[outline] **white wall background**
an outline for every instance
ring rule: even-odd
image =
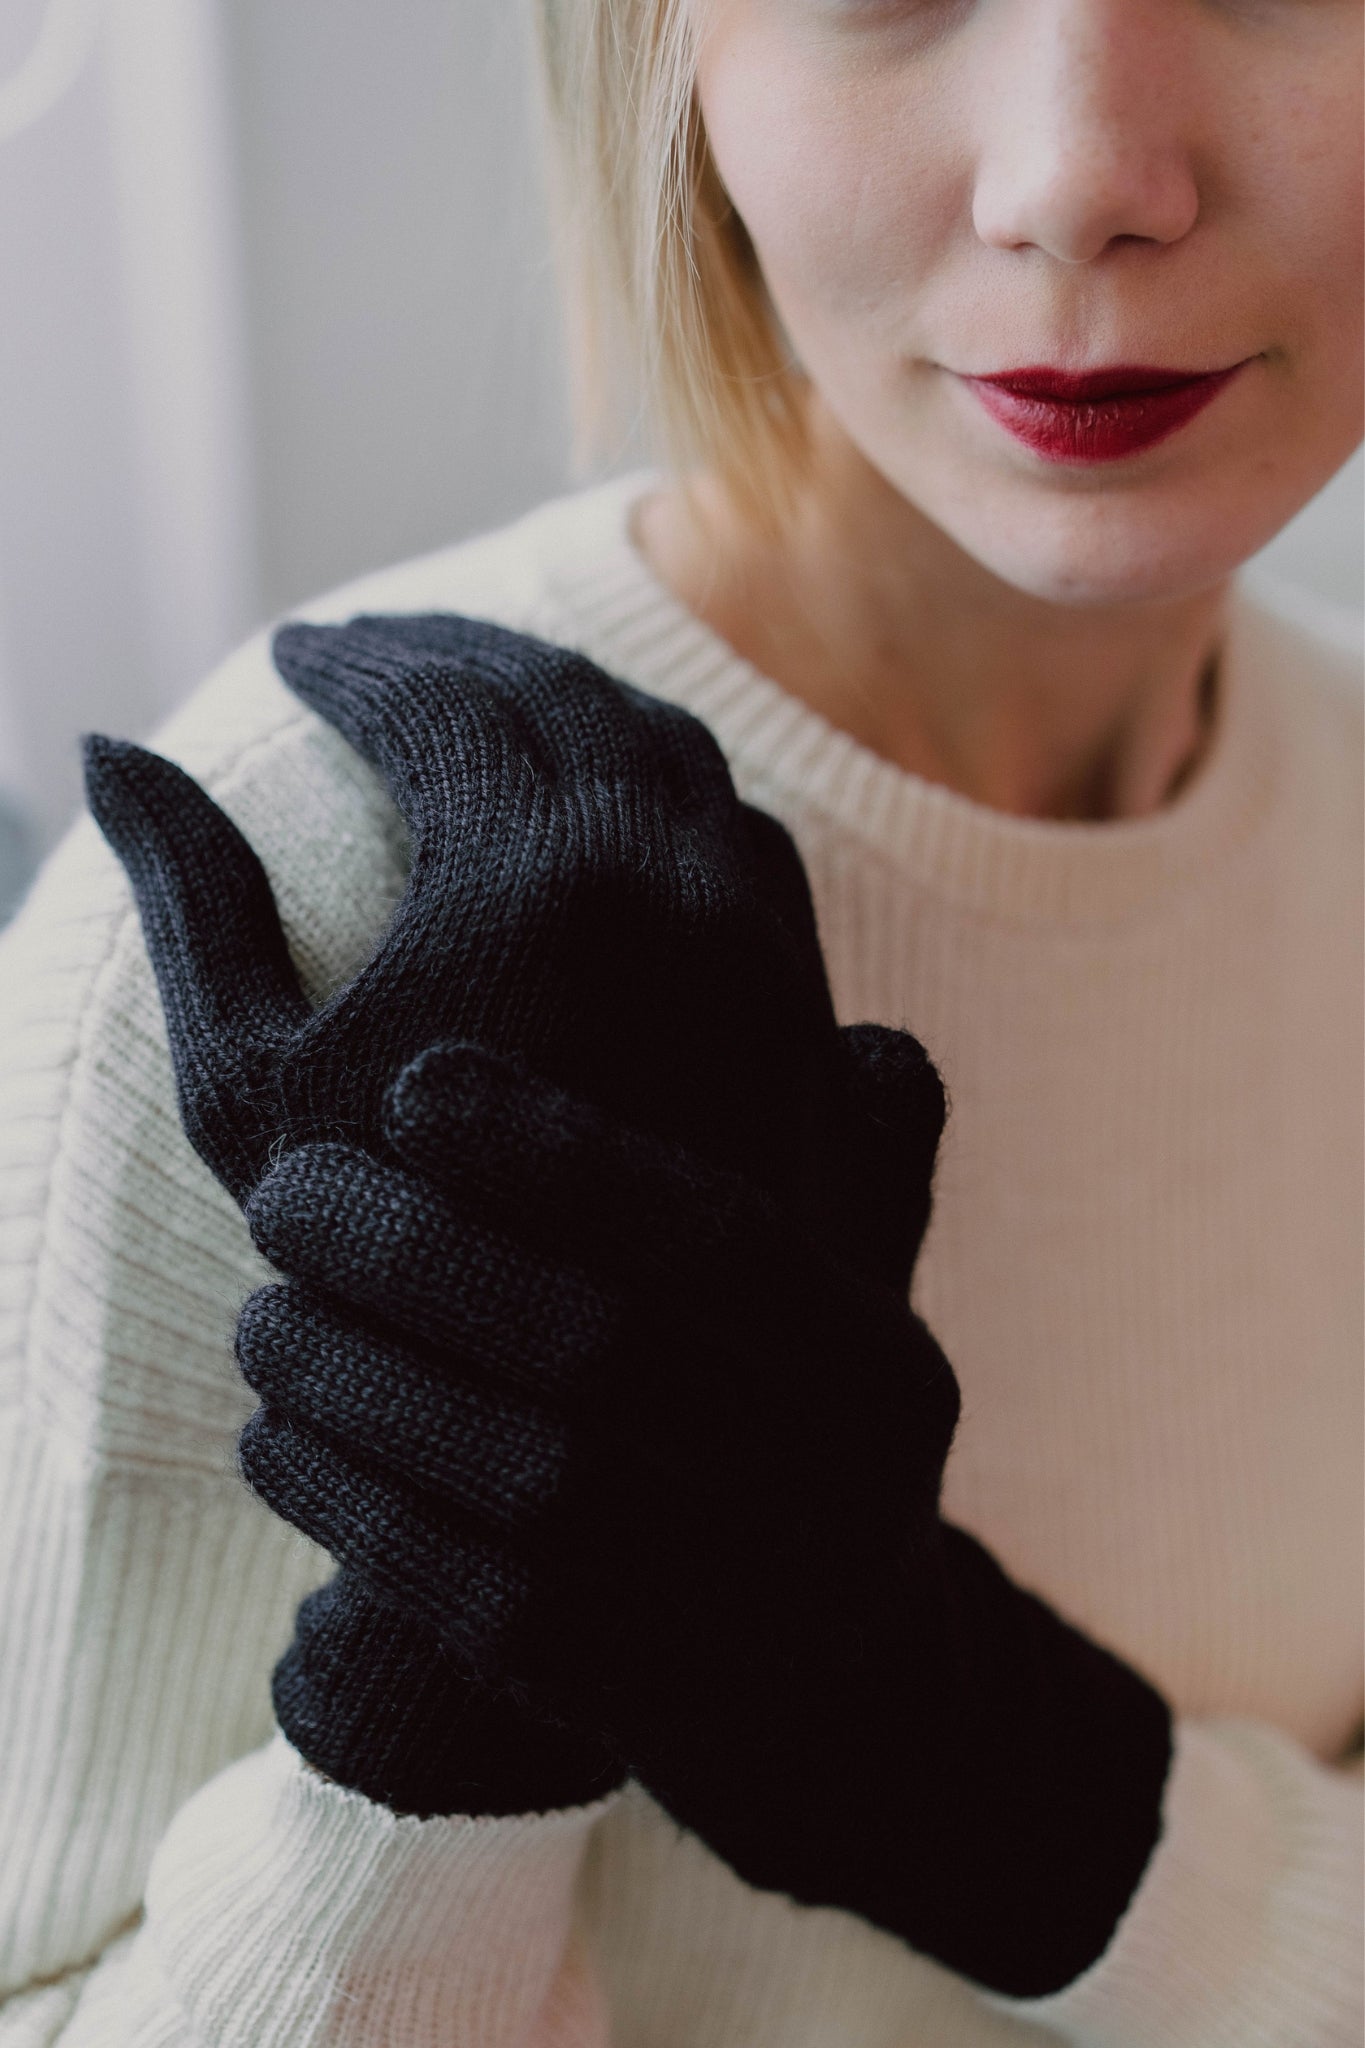
[[[48,845],[79,799],[76,736],[88,727],[139,735],[251,626],[347,575],[489,526],[569,483],[566,425],[519,0],[20,0],[0,5],[0,80],[21,69],[52,6],[74,51],[85,10],[97,24],[88,58],[55,106],[0,147],[0,789],[18,791]],[[1362,602],[1362,475],[1359,457],[1262,557],[1262,567],[1358,616]]]

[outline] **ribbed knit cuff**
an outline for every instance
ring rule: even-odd
[[[425,2048],[436,2042],[550,2042],[604,2048],[607,2028],[590,1963],[577,1949],[572,1915],[577,1875],[593,1829],[611,1802],[513,1818],[401,1816],[302,1770],[290,1745],[279,1735],[208,1782],[180,1809],[158,1849],[147,1881],[143,1968],[163,1978],[180,2020],[174,2037],[226,2048],[260,2048],[264,2042],[307,2048]]]
[[[1049,1997],[1021,2001],[980,1994],[1003,2011],[1054,2029],[1061,2040],[1091,2048],[1360,2048],[1362,2018],[1362,1792],[1359,1777],[1318,1763],[1277,1731],[1257,1722],[1178,1720],[1160,1843],[1106,1954],[1071,1985]]]
[[[573,1806],[599,1798],[625,1782],[625,1766],[597,1735],[546,1726],[504,1695],[491,1696],[458,1670],[441,1640],[425,1622],[379,1603],[362,1584],[344,1572],[300,1603],[293,1642],[275,1668],[271,1693],[279,1726],[306,1761],[339,1785],[361,1793],[401,1814],[506,1816]]]

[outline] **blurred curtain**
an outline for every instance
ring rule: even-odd
[[[9,0],[0,11],[0,272],[5,279],[0,355],[0,908],[24,849],[46,847],[70,818],[78,799],[77,732],[88,727],[138,733],[253,622],[258,609],[240,260],[229,113],[216,0]]]
[[[497,523],[567,485],[567,437],[558,319],[544,220],[521,0],[40,0],[0,3],[0,687],[0,818],[22,808],[32,845],[50,846],[79,804],[78,733],[91,727],[139,737],[249,629],[343,577]]]

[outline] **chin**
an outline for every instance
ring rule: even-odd
[[[1064,500],[1029,492],[1021,504],[1011,493],[993,507],[989,491],[979,491],[970,505],[954,504],[936,521],[966,553],[1006,584],[1041,601],[1073,608],[1178,602],[1219,586],[1275,535],[1284,521],[1276,512],[1257,519],[1225,493],[1169,493],[1098,498],[1069,494]],[[936,517],[922,497],[921,508]]]
[[[1176,603],[1220,586],[1240,565],[1241,558],[1229,560],[1220,553],[1192,556],[1188,551],[1173,555],[1166,547],[1154,543],[1150,549],[1135,548],[1116,561],[1110,552],[1085,548],[1054,550],[1032,544],[1013,547],[985,542],[971,549],[977,560],[1000,580],[1038,601],[1071,608],[1099,608],[1126,605]]]

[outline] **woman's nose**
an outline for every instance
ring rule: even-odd
[[[996,88],[983,114],[972,207],[975,232],[987,245],[1008,249],[1036,248],[1067,264],[1090,262],[1117,239],[1172,243],[1190,231],[1200,207],[1187,114],[1192,104],[1190,0],[1011,0],[994,18],[1002,32],[994,47]]]

